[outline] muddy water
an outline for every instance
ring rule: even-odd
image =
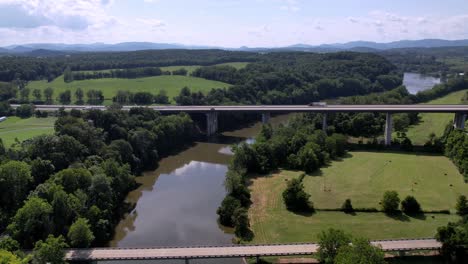
[[[157,170],[146,173],[136,179],[140,187],[128,194],[127,200],[136,206],[116,227],[114,239],[109,244],[113,247],[142,247],[212,245],[231,244],[234,236],[232,230],[228,230],[218,225],[216,211],[225,195],[225,190],[223,185],[228,163],[231,157],[230,146],[243,141],[251,142],[253,137],[260,131],[261,124],[257,123],[252,126],[237,130],[228,132],[203,142],[197,142],[191,147],[175,155],[162,159]],[[287,121],[290,115],[272,117],[271,122],[274,126]],[[223,260],[223,263],[240,263],[239,259]],[[206,263],[210,261],[192,261],[189,263]],[[151,263],[168,263],[151,261]],[[173,261],[169,263],[180,263]]]

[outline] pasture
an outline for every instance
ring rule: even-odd
[[[435,133],[437,137],[442,135],[447,124],[454,118],[454,114],[436,113],[420,113],[419,115],[420,119],[419,123],[410,127],[406,133],[407,137],[411,140],[413,144],[418,145],[423,145],[427,141],[430,134]],[[440,98],[428,102],[425,104],[461,104],[461,101],[467,90],[463,90],[454,92]]]
[[[231,85],[226,83],[188,76],[167,75],[132,79],[108,78],[74,81],[69,83],[65,83],[62,75],[49,83],[45,80],[37,81],[32,81],[26,86],[32,90],[37,89],[43,90],[49,87],[54,88],[54,98],[57,98],[60,93],[69,90],[72,92],[72,101],[76,101],[74,94],[78,86],[85,92],[92,89],[102,91],[105,99],[105,104],[111,104],[113,96],[120,90],[124,90],[132,92],[149,92],[153,94],[157,94],[162,90],[166,91],[167,95],[171,100],[178,95],[181,89],[186,86],[193,91],[199,91],[205,93],[214,88],[226,88]]]
[[[20,142],[38,135],[45,134],[54,134],[54,124],[56,119],[55,117],[39,118],[34,117],[23,119],[18,117],[12,116],[5,121],[0,123],[0,137],[2,140],[5,147],[9,147],[18,139]]]
[[[316,241],[319,232],[331,227],[342,229],[354,235],[364,236],[373,239],[433,237],[437,227],[458,219],[454,212],[456,197],[460,194],[468,195],[468,189],[457,169],[446,157],[421,155],[417,153],[359,152],[351,152],[349,156],[339,161],[334,161],[327,167],[305,177],[304,181],[305,191],[311,195],[310,199],[316,208],[323,209],[339,208],[347,197],[351,200],[354,207],[372,207],[379,208],[379,202],[385,190],[396,190],[402,200],[407,195],[414,195],[424,210],[450,209],[453,214],[428,214],[416,217],[401,216],[392,218],[382,213],[357,213],[353,215],[337,212],[319,211],[311,215],[297,214],[286,210],[282,197],[282,193],[288,180],[299,176],[302,172],[284,170],[267,177],[254,178],[250,186],[253,204],[249,210],[252,231],[256,234],[252,243],[299,242]]]

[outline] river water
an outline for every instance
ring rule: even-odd
[[[158,247],[232,244],[233,235],[232,231],[223,227],[218,224],[216,211],[226,193],[223,185],[228,164],[232,154],[230,150],[231,145],[244,141],[251,142],[261,128],[261,123],[259,122],[251,126],[230,132],[225,132],[221,135],[202,142],[197,142],[192,146],[175,155],[164,158],[159,162],[159,167],[155,171],[147,172],[136,180],[140,185],[137,189],[129,193],[127,197],[128,202],[135,204],[135,208],[121,220],[115,230],[115,236],[109,245],[113,247]],[[411,94],[431,88],[436,84],[440,83],[440,79],[413,73],[404,73],[404,83]],[[189,263],[241,263],[240,259],[192,260]],[[283,115],[271,118],[271,124],[276,125],[287,122],[289,115]],[[137,263],[185,263],[182,261],[140,261]],[[123,263],[121,262],[99,262],[103,263]]]
[[[114,238],[109,245],[113,247],[156,247],[179,246],[212,245],[232,244],[233,235],[231,230],[222,227],[218,224],[216,211],[226,193],[223,185],[229,161],[232,155],[229,147],[242,141],[251,142],[261,128],[260,122],[251,126],[234,131],[226,132],[221,135],[202,142],[197,142],[189,148],[175,155],[164,158],[159,162],[159,167],[155,171],[147,172],[136,180],[140,185],[137,189],[129,193],[127,197],[128,202],[135,204],[135,208],[127,215],[121,221],[116,228]],[[228,259],[220,261],[208,260],[190,261],[190,263],[240,263],[240,259]],[[274,126],[288,121],[289,115],[271,117],[271,122]],[[146,261],[141,263],[184,263],[181,261]],[[222,114],[219,118],[223,118]]]
[[[424,75],[417,73],[404,73],[403,83],[406,87],[410,94],[415,94],[420,91],[425,91],[423,90],[431,89],[434,85],[438,84],[442,83],[441,82],[440,78],[436,78],[428,75]]]

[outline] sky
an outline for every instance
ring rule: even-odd
[[[411,40],[429,38],[456,39],[468,39],[468,0],[264,0],[0,0],[0,46],[31,43],[113,43],[139,41],[232,47],[248,46],[253,47],[274,47],[285,46],[299,43],[315,45],[327,43],[340,43],[359,40],[385,42],[407,39]]]

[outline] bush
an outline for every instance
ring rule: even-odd
[[[400,199],[398,196],[398,193],[395,191],[386,191],[383,196],[383,198],[381,202],[382,208],[383,211],[388,214],[392,214],[397,212],[399,207]]]
[[[24,105],[20,105],[16,110],[16,116],[20,117],[21,118],[28,118],[32,116],[34,112],[34,106],[27,104],[22,104]]]
[[[295,211],[309,211],[313,210],[313,204],[309,201],[310,195],[304,191],[304,187],[302,183],[299,179],[294,179],[288,182],[286,190],[282,194],[284,202],[288,210]]]
[[[335,258],[340,248],[347,245],[351,242],[351,236],[345,233],[341,230],[331,228],[322,232],[318,235],[319,240],[318,258],[321,263],[334,263]]]
[[[401,203],[401,207],[403,212],[409,215],[412,214],[417,214],[422,212],[421,207],[417,200],[412,196],[407,196]]]
[[[219,220],[222,225],[227,226],[233,227],[234,226],[233,217],[234,213],[237,209],[241,207],[241,205],[240,201],[233,197],[229,195],[223,199],[223,200],[220,207],[218,208],[217,213],[219,216]]]
[[[346,199],[341,208],[343,212],[348,213],[354,212],[354,207],[353,209],[351,201],[350,199]]]
[[[468,204],[466,196],[462,195],[460,195],[457,200],[456,208],[457,212],[458,215],[463,216],[468,214]]]

